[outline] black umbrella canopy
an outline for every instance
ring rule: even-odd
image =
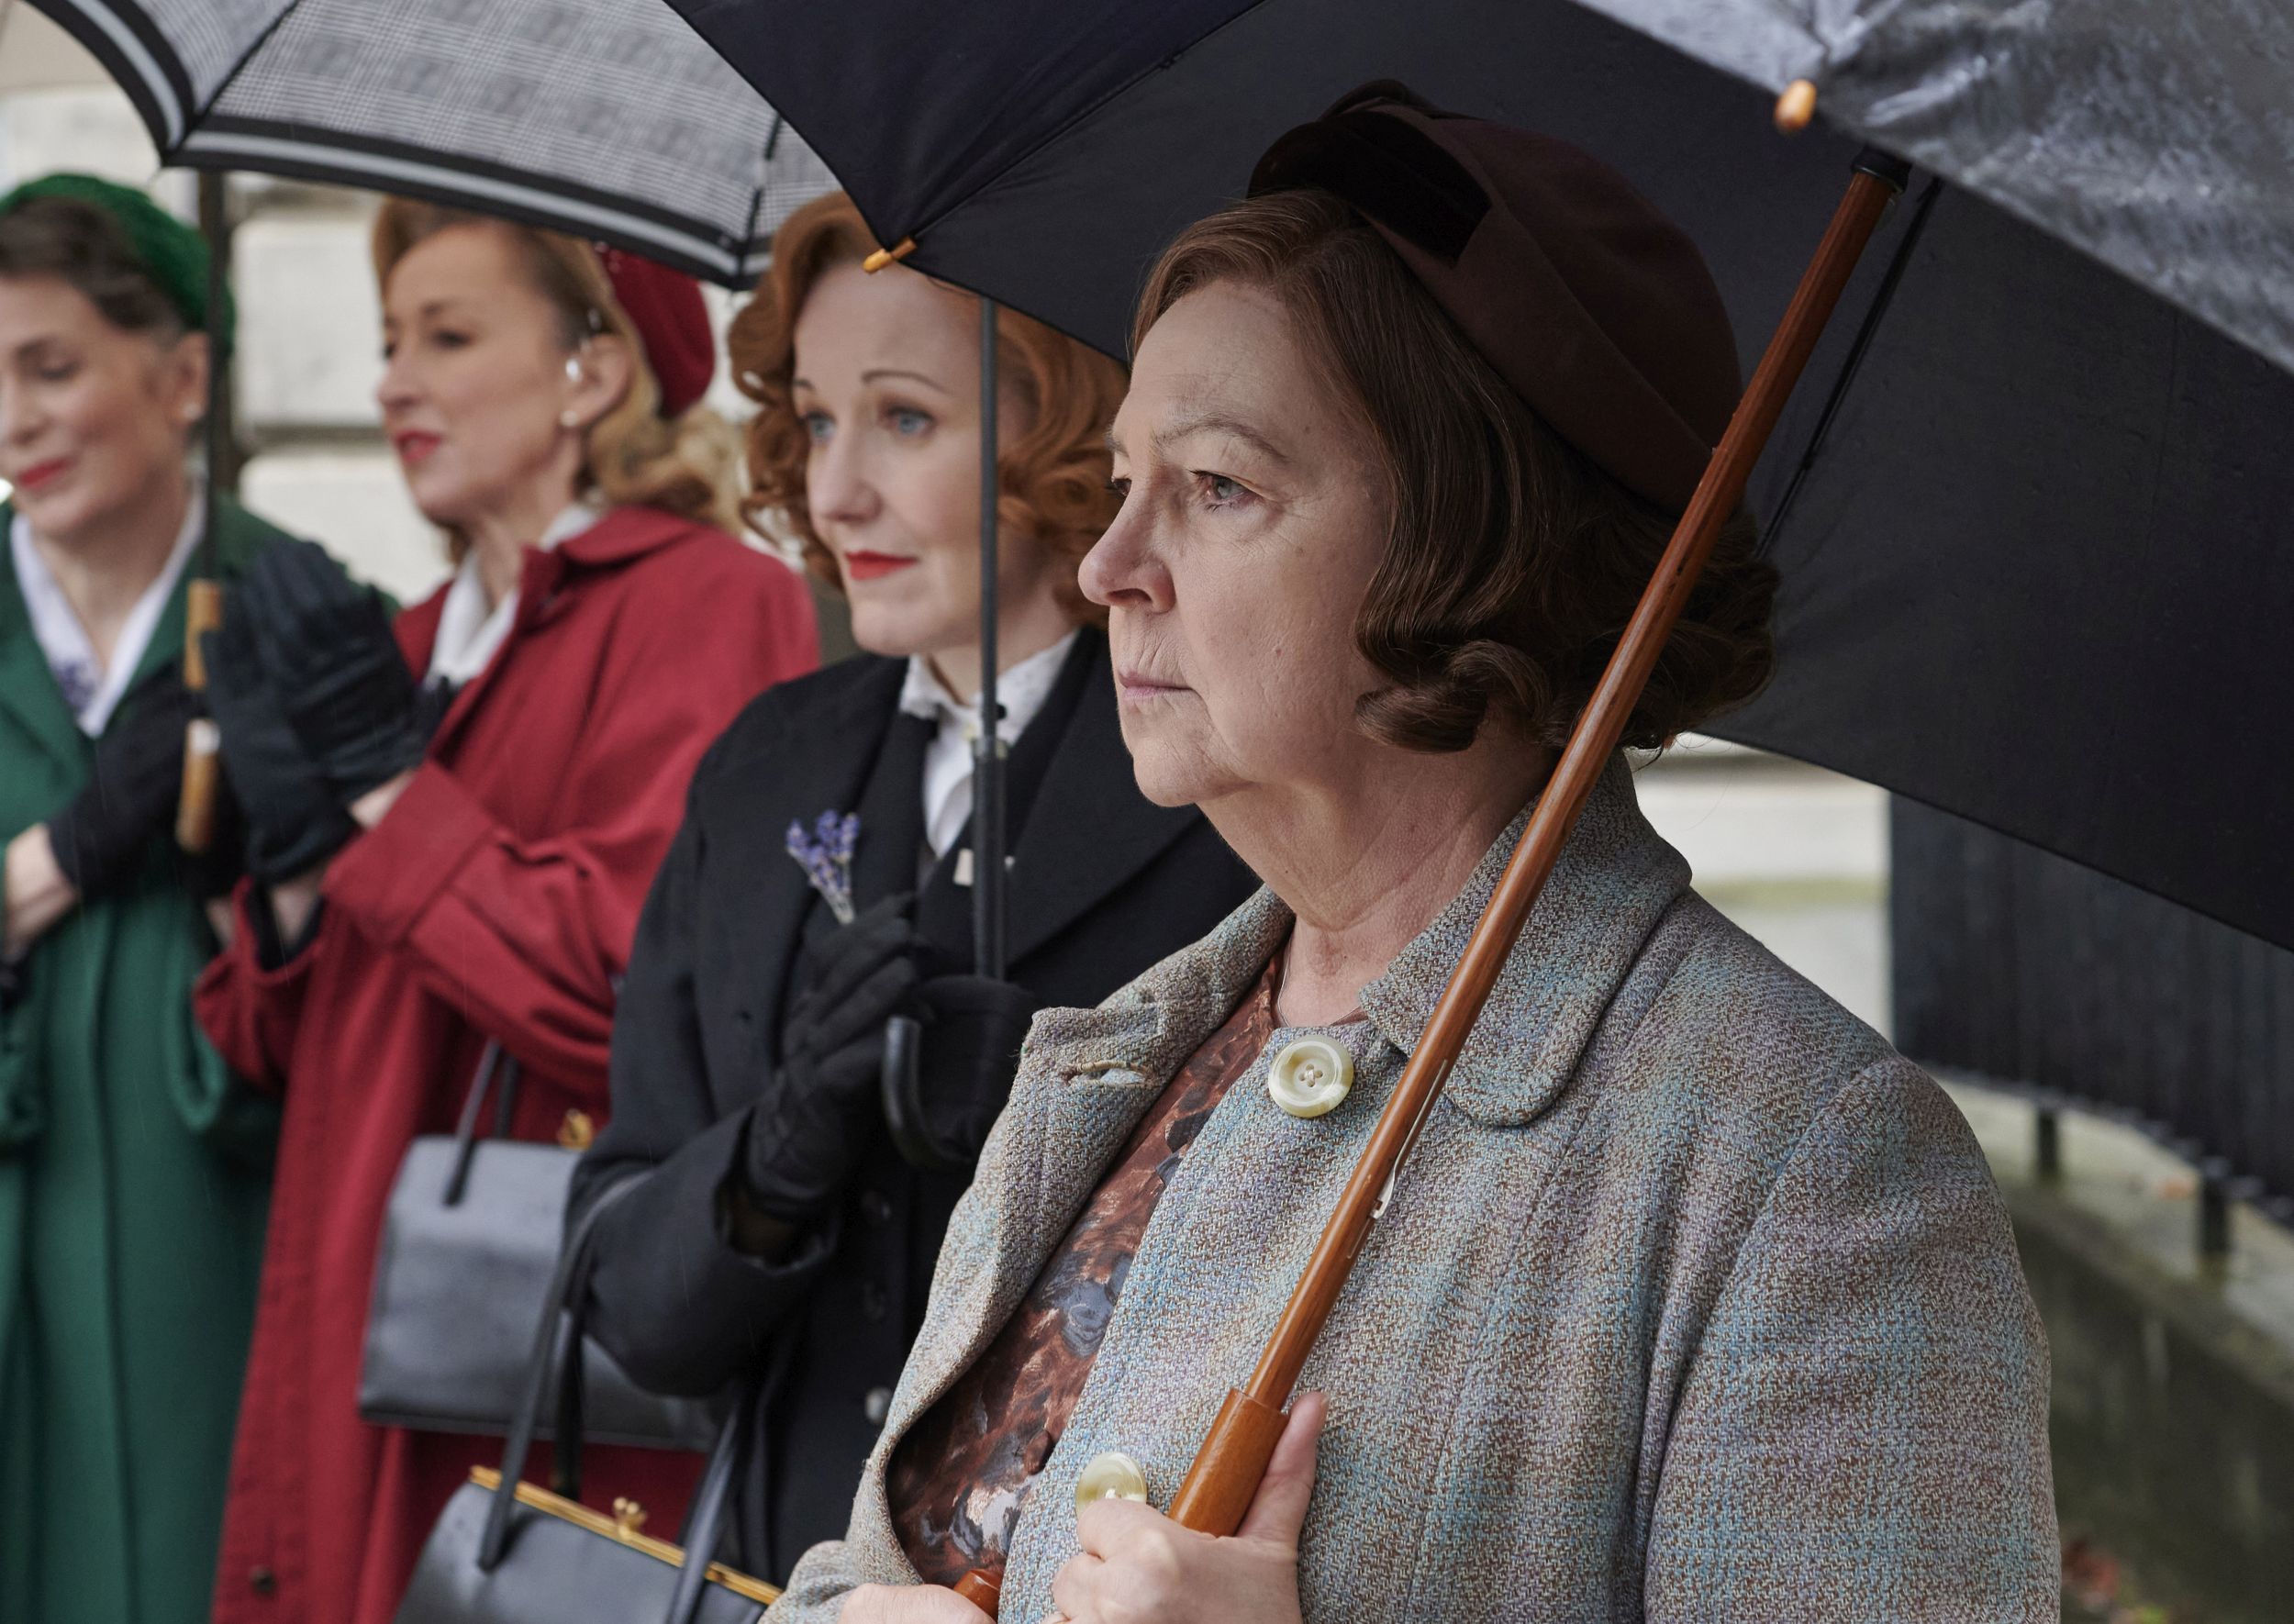
[[[858,0],[830,8],[776,0],[668,0],[828,158],[885,242],[916,237],[919,267],[992,277],[1008,302],[1112,350],[1127,329],[1129,283],[1075,274],[1156,245],[1243,183],[1251,156],[1355,83],[1399,76],[1440,103],[1565,135],[1603,135],[1621,162],[1638,143],[1694,161],[1666,93],[1682,80],[1623,34],[1654,41],[1773,95],[1798,78],[1815,84],[1826,123],[1949,177],[2294,369],[2294,17],[2282,0],[2212,0],[2205,6],[2161,7],[2144,0],[2058,0],[2042,8],[1980,0],[1435,0],[1407,7],[1346,0],[1006,0],[992,6],[949,6],[933,0]],[[1627,96],[1608,110],[1587,103],[1592,83]]]
[[[790,208],[834,184],[823,165],[725,62],[658,0],[521,0],[508,6],[428,0],[31,0],[94,51],[131,97],[164,163],[267,172],[416,195],[607,243],[732,287],[746,287],[763,266],[772,233]]]
[[[1264,144],[1361,81],[1398,76],[1435,102],[1572,139],[1618,166],[1701,242],[1730,305],[1749,370],[1830,211],[1860,137],[1931,166],[1877,239],[1751,487],[1784,577],[1776,682],[1718,731],[1852,773],[2018,835],[2272,940],[2294,946],[2294,865],[2282,861],[2294,774],[2268,738],[2294,710],[2294,663],[2281,652],[2294,615],[2294,165],[2282,134],[2294,95],[2294,15],[2269,4],[2227,4],[2159,17],[2128,0],[2061,0],[2035,25],[2021,9],[1939,3],[1787,7],[1769,0],[1441,0],[1413,7],[1312,0],[1119,6],[1097,0],[1019,0],[989,9],[869,0],[816,11],[769,0],[672,0],[823,154],[887,243],[915,238],[910,264],[989,294],[1119,353],[1143,269],[1172,233],[1238,193]],[[1772,132],[1765,91],[1803,74],[1820,85],[1821,127],[1793,140]]]

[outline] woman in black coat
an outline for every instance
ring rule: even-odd
[[[1102,436],[1123,385],[1116,364],[1021,317],[1001,323],[1003,552],[998,623],[1009,849],[1006,978],[972,974],[969,752],[978,675],[976,304],[908,270],[860,271],[873,243],[848,201],[834,196],[798,211],[776,238],[773,272],[731,333],[734,371],[763,408],[750,432],[755,504],[797,531],[812,565],[848,595],[863,656],[768,691],[715,744],[693,780],[685,820],[651,893],[618,1006],[612,1063],[613,1116],[576,1176],[572,1218],[634,1176],[598,1223],[590,1330],[634,1379],[664,1393],[712,1395],[746,1377],[765,1382],[738,1516],[742,1565],[775,1578],[810,1544],[838,1535],[920,1317],[946,1222],[1007,1090],[1029,1016],[1044,1006],[1089,1006],[1223,918],[1255,884],[1197,811],[1155,806],[1138,794],[1119,732],[1108,645],[1075,589],[1074,567],[1111,513]],[[897,1013],[922,1020],[919,1118],[895,1138],[880,1096],[886,1019]]]

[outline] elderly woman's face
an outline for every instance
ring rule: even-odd
[[[1352,724],[1354,701],[1382,680],[1356,647],[1353,622],[1387,541],[1388,506],[1373,439],[1295,339],[1288,317],[1268,294],[1239,284],[1217,284],[1179,299],[1142,341],[1111,437],[1121,510],[1080,571],[1086,595],[1108,607],[1122,728],[1142,793],[1162,805],[1205,804],[1250,788],[1281,786],[1342,793],[1349,763],[1373,746]]]
[[[148,498],[159,480],[179,478],[188,436],[203,406],[206,379],[204,338],[167,339],[121,330],[111,324],[84,295],[58,277],[0,277],[0,477],[14,485],[12,501],[40,536],[65,547]]]
[[[536,285],[511,230],[485,224],[451,225],[417,243],[393,266],[383,295],[384,373],[377,391],[384,428],[418,508],[433,523],[454,528],[530,499],[559,507],[574,500],[579,434],[602,410],[593,399],[595,381],[584,375],[557,307]]]
[[[813,530],[836,559],[858,644],[882,655],[927,655],[979,642],[979,363],[977,301],[901,267],[869,273],[848,262],[826,270],[808,290],[795,325],[792,403],[809,438],[805,490]],[[1050,593],[1061,562],[1046,543],[1006,529],[999,537],[999,586],[1007,605]],[[998,442],[1006,444],[1026,429],[1023,403],[1008,383],[998,393]]]

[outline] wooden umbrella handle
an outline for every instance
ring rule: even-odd
[[[1868,149],[1857,158],[1848,188],[1532,814],[1527,828],[1372,1134],[1247,1385],[1231,1391],[1168,1510],[1173,1519],[1196,1531],[1227,1537],[1241,1526],[1271,1460],[1298,1375],[1346,1281],[1372,1223],[1383,1211],[1398,1168],[1436,1099],[1580,813],[1618,747],[1628,721],[1725,522],[1740,505],[1752,470],[1886,207],[1909,178],[1902,161]],[[993,1617],[998,1577],[967,1574],[958,1591]]]
[[[213,840],[219,773],[219,735],[213,721],[202,716],[188,722],[176,827],[177,844],[184,851],[196,854],[206,851]],[[201,636],[220,628],[223,604],[221,584],[214,580],[195,579],[187,585],[182,678],[186,688],[195,693],[203,691],[207,682]]]

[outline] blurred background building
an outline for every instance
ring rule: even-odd
[[[1821,770],[1710,740],[1687,740],[1642,772],[1641,799],[1654,823],[1690,859],[1699,891],[1830,994],[1946,1073],[2005,1189],[2055,1351],[2058,1488],[2066,1541],[2066,1618],[2082,1620],[2294,1620],[2294,1238],[2247,1201],[2240,1168],[2144,1107],[2178,1065],[2175,1022],[2199,1002],[2260,1091],[2220,1105],[2238,1131],[2294,1166],[2294,1115],[2266,1102],[2294,1097],[2294,958],[2144,898],[2120,897],[2080,872],[1929,812],[1895,817],[1882,790]],[[323,542],[360,575],[412,602],[446,576],[442,541],[412,508],[376,417],[380,325],[367,242],[373,196],[242,173],[230,178],[231,261],[241,324],[234,401],[243,498],[270,519]],[[195,177],[162,172],[128,100],[69,37],[29,8],[0,0],[0,190],[54,169],[82,170],[142,185],[185,218],[196,215]],[[2091,948],[2165,936],[2183,941],[2174,986],[2115,958],[2104,981]],[[2113,1103],[2112,1055],[2135,1055],[2148,1082],[2112,1117],[2071,1109],[2070,1099]],[[821,597],[824,656],[851,649],[836,600]],[[710,401],[736,422],[747,410],[721,366]],[[1908,886],[1895,911],[1891,953],[1891,851]],[[2115,1020],[2122,1036],[2111,1045],[2072,1040]],[[2047,1054],[2032,1052],[2029,1033],[2057,1034]],[[733,300],[707,289],[721,328]]]

